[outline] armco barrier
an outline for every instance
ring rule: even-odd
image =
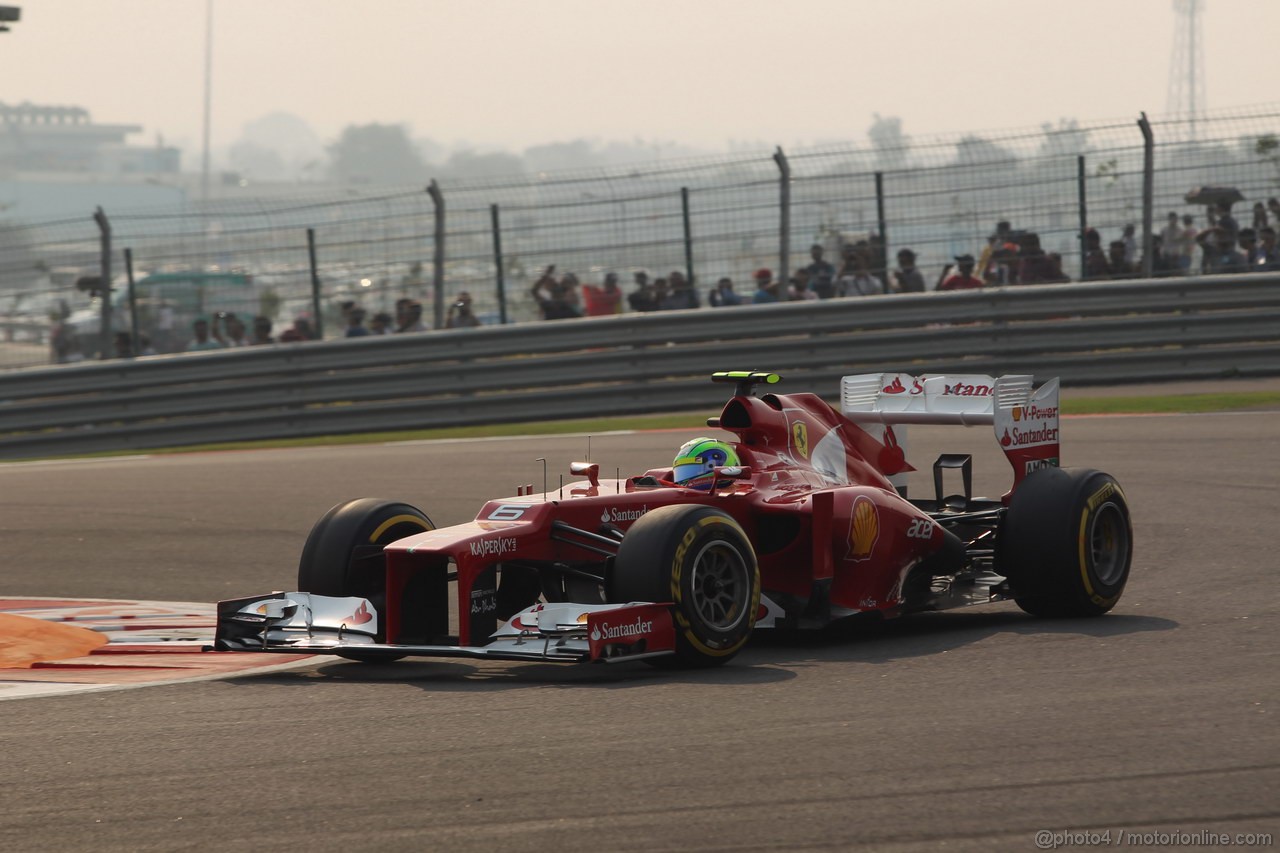
[[[264,347],[31,369],[0,374],[0,459],[247,440],[703,408],[710,413],[723,401],[724,388],[707,382],[707,374],[720,369],[766,369],[784,373],[787,388],[835,396],[842,374],[870,371],[1029,373],[1080,384],[1280,373],[1280,276],[1258,275],[1024,287],[672,312]]]

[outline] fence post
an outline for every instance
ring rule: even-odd
[[[780,226],[779,269],[777,277],[781,291],[784,295],[789,276],[790,214],[790,193],[791,173],[788,159],[779,145],[772,156],[780,171]]]
[[[1080,254],[1081,267],[1080,280],[1084,281],[1088,279],[1087,268],[1088,249],[1087,240],[1088,224],[1086,190],[1086,159],[1084,155],[1077,155],[1077,180]]]
[[[1142,245],[1143,249],[1142,274],[1143,278],[1153,278],[1154,261],[1153,252],[1153,234],[1154,156],[1154,138],[1151,125],[1143,111],[1138,122],[1144,141],[1142,213],[1143,231]]]
[[[445,230],[445,204],[442,192],[436,180],[432,178],[426,190],[434,205],[434,213],[433,282],[434,286],[433,303],[433,329],[443,329],[445,324],[444,296]]]
[[[100,347],[99,358],[103,360],[110,358],[112,327],[112,302],[111,241],[112,233],[110,223],[101,206],[97,206],[93,218],[100,231],[100,272],[102,301],[101,310]]]
[[[123,251],[123,255],[127,280],[130,317],[131,337],[131,352],[136,356],[140,354],[139,339],[139,325],[137,307],[136,288],[131,247],[126,247]]]
[[[882,258],[873,258],[873,262],[883,260],[883,267],[877,270],[872,270],[872,275],[878,275],[884,284],[885,292],[889,292],[888,269],[890,255],[887,237],[887,225],[885,213],[885,203],[883,172],[878,171],[874,174],[877,215],[877,227],[879,234],[880,249]]]
[[[314,323],[314,336],[316,340],[323,340],[323,318],[321,310],[321,285],[318,270],[314,228],[307,228],[307,234],[308,256],[311,282]]]
[[[496,284],[499,307],[500,324],[506,325],[508,321],[505,285],[505,278],[501,240],[500,217],[499,206],[496,202],[490,205],[494,259],[496,274]]]
[[[681,187],[681,193],[684,247],[686,268],[686,277],[691,287],[696,287],[695,283],[689,198],[689,187]]]

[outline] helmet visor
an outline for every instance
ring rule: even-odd
[[[673,481],[677,483],[684,483],[705,474],[709,473],[711,469],[707,463],[690,461],[677,464],[673,466]]]

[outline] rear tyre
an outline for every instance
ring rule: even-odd
[[[1041,617],[1073,617],[1098,616],[1111,610],[1120,598],[1129,576],[1133,540],[1129,509],[1119,483],[1110,475],[1096,470],[1046,468],[1027,477],[1015,491],[1000,531],[997,570],[1008,578],[1016,603],[1026,612]]]
[[[384,641],[386,603],[384,546],[399,539],[434,528],[434,524],[422,511],[408,504],[371,498],[364,498],[341,503],[329,510],[314,526],[306,542],[299,562],[298,587],[301,591],[337,597],[356,596],[366,598],[374,605],[380,620],[378,642]],[[388,662],[403,656],[343,652],[341,657],[364,662]]]
[[[732,658],[746,643],[755,624],[761,591],[759,572],[753,548],[739,525],[729,515],[708,506],[687,505],[663,507],[647,513],[633,524],[622,539],[609,579],[608,599],[617,604],[631,601],[672,602],[677,644],[674,656],[650,659],[656,666],[705,667],[720,665]]]

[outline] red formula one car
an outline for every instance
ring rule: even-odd
[[[572,463],[571,474],[582,478],[554,490],[519,487],[516,495],[487,502],[471,522],[437,530],[422,510],[403,503],[363,498],[336,506],[315,525],[301,555],[297,591],[220,602],[215,650],[328,653],[367,662],[411,655],[529,660],[618,662],[641,659],[686,666],[721,664],[743,648],[755,628],[816,628],[855,614],[897,615],[1012,599],[1027,612],[1044,616],[1094,616],[1110,611],[1122,593],[1131,567],[1132,533],[1125,497],[1115,478],[1095,470],[1059,468],[1058,381],[1034,390],[1031,376],[921,376],[878,374],[844,377],[840,412],[813,394],[754,393],[779,381],[777,374],[730,371],[712,379],[736,384],[735,394],[709,425],[735,434],[736,442],[695,439],[673,465],[623,479],[601,480],[595,463]],[[975,498],[971,493],[971,457],[945,453],[933,464],[935,495],[923,500],[906,496],[906,424],[990,424],[1013,469],[1013,488],[1000,499]],[[958,475],[964,491],[945,495],[943,482]]]

